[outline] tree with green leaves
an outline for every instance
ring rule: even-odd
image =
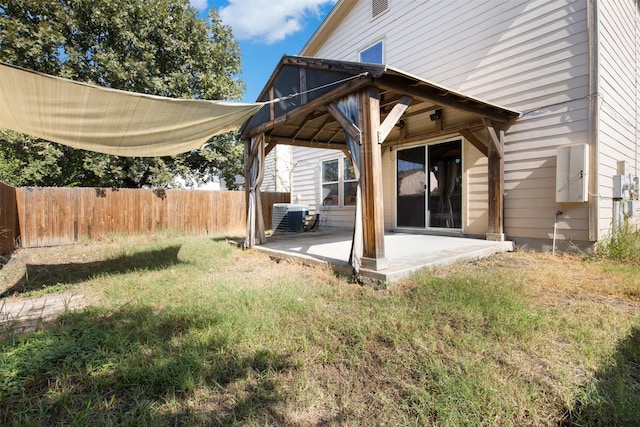
[[[0,0],[0,61],[56,76],[122,90],[184,99],[238,100],[245,85],[236,77],[240,70],[240,51],[229,27],[222,24],[216,10],[212,8],[208,20],[200,18],[186,0]],[[0,180],[13,185],[63,186],[170,187],[178,175],[188,182],[204,182],[217,174],[233,186],[233,177],[241,172],[242,144],[234,140],[232,134],[216,136],[201,150],[176,156],[157,158],[128,158],[78,150],[6,130],[0,130]]]

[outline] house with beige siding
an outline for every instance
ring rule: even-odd
[[[365,246],[376,245],[375,238],[367,243],[367,222],[387,230],[445,234],[513,241],[522,248],[548,249],[556,239],[558,246],[588,246],[610,234],[613,225],[625,217],[638,218],[637,179],[640,160],[638,94],[640,15],[637,0],[475,0],[462,2],[446,0],[340,0],[297,57],[284,57],[258,100],[267,101],[292,93],[305,93],[332,78],[347,89],[328,88],[316,99],[288,99],[269,105],[242,130],[247,141],[261,134],[268,160],[275,145],[291,145],[290,183],[292,200],[320,214],[323,226],[355,227],[359,183],[363,185]],[[373,158],[353,168],[353,149],[347,148],[350,125],[366,140],[362,119],[373,115]],[[366,89],[374,103],[359,98],[360,120],[340,120],[341,101]],[[257,147],[248,142],[248,160]]]

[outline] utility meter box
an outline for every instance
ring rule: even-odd
[[[623,199],[628,197],[628,184],[625,175],[614,175],[613,180],[612,197],[615,199]]]
[[[557,148],[556,176],[556,203],[579,203],[588,201],[588,182],[589,152],[587,143],[578,145],[566,146]]]

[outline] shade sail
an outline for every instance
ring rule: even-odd
[[[129,92],[94,86],[27,70],[0,63],[0,128],[5,128],[76,148],[122,156],[152,157],[173,155],[201,148],[212,136],[235,130],[262,107],[263,103],[248,104],[217,101],[176,99]]]

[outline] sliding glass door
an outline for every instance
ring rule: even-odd
[[[462,177],[461,140],[397,150],[397,227],[441,229],[462,229]]]
[[[425,155],[426,151],[424,146],[399,150],[398,149],[397,156],[397,227],[406,227],[425,228],[425,213],[426,199],[425,195],[426,183],[426,160]]]

